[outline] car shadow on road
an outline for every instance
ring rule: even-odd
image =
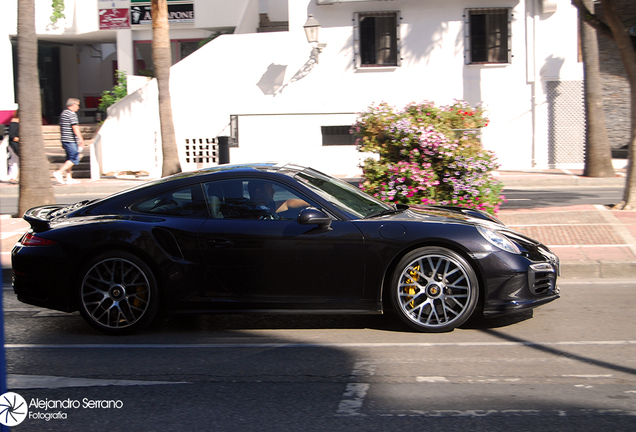
[[[318,315],[312,314],[308,315],[302,314],[216,314],[210,315],[198,314],[196,315],[171,315],[158,320],[144,331],[159,332],[246,330],[286,330],[329,329],[370,329],[384,331],[409,331],[393,314],[375,315]]]
[[[400,320],[394,311],[390,310],[381,315],[350,315],[294,314],[209,314],[183,315],[170,315],[158,320],[144,331],[161,333],[170,332],[185,332],[200,331],[204,332],[234,330],[313,330],[346,329],[359,330],[366,329],[404,333],[421,333],[410,328]],[[466,330],[480,330],[506,327],[524,321],[533,317],[533,311],[529,310],[507,315],[490,318],[484,318],[480,316],[474,316],[458,328]]]
[[[567,358],[579,362],[619,372],[636,375],[636,369],[605,361],[596,359],[589,357],[576,354],[556,348],[554,344],[528,341],[524,339],[490,329],[484,329],[483,332],[489,335],[511,342],[526,346],[533,349],[549,354]]]
[[[479,330],[496,328],[507,327],[533,318],[533,310],[530,309],[513,313],[486,318],[479,314],[475,314],[465,323],[459,328],[463,329],[470,329]]]

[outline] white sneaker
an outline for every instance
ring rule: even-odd
[[[56,170],[53,175],[58,182],[63,185],[66,184],[64,180],[63,179],[62,175],[58,172]]]
[[[74,184],[78,184],[81,183],[81,182],[72,178],[67,178],[66,183],[68,185]]]

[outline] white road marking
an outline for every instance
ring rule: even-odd
[[[438,383],[443,382],[441,383],[446,383],[450,382],[446,377],[434,376],[419,376],[417,377],[416,378],[416,382],[433,383]]]
[[[632,416],[636,415],[635,411],[619,410],[591,409],[583,409],[566,411],[564,410],[550,410],[546,411],[536,410],[512,410],[434,410],[430,411],[418,410],[398,411],[400,412],[378,414],[382,417],[417,417],[440,418],[460,417],[475,418],[500,415],[517,417],[526,416],[549,416],[568,417],[570,414],[575,416],[580,414],[598,416]]]
[[[596,375],[585,375],[569,374],[565,374],[567,375],[562,375],[562,377],[566,377],[585,378],[610,378],[614,376],[612,374]]]
[[[471,342],[427,343],[423,342],[401,343],[231,343],[209,344],[10,344],[5,344],[6,350],[32,349],[150,349],[216,349],[239,348],[312,348],[320,347],[325,348],[409,348],[456,347],[505,347],[538,346],[542,347],[551,346],[607,346],[636,345],[636,340],[618,340],[614,341],[572,341],[550,342]]]
[[[375,371],[376,365],[367,361],[360,361],[355,363],[351,373],[352,380],[355,381],[347,384],[344,392],[339,403],[335,416],[364,416],[361,412],[370,384],[357,382],[359,376],[371,376],[375,375]]]
[[[12,374],[7,374],[7,388],[12,390],[23,389],[45,388],[50,389],[58,388],[77,387],[117,386],[161,385],[172,384],[187,384],[187,382],[153,381],[131,380],[88,379],[86,378],[78,378],[55,376],[27,375]]]
[[[376,365],[366,361],[355,362],[351,375],[355,377],[360,376],[371,376],[375,375]]]
[[[339,416],[363,416],[364,414],[360,412],[362,408],[367,392],[370,386],[368,383],[348,383],[340,401],[336,415]]]

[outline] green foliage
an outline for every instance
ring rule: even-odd
[[[50,18],[51,23],[55,24],[58,20],[66,18],[64,13],[65,7],[64,0],[52,0],[52,14]]]
[[[414,103],[399,111],[385,103],[370,107],[359,115],[351,131],[358,136],[358,151],[375,153],[380,157],[366,159],[363,166],[364,180],[359,186],[362,190],[384,201],[411,205],[428,204],[452,205],[483,210],[493,214],[497,212],[504,197],[500,195],[502,185],[492,177],[492,172],[498,168],[495,153],[483,149],[480,140],[479,130],[489,124],[482,106],[472,108],[462,101],[456,101],[453,105],[439,107],[430,102]]]
[[[127,87],[126,72],[118,70],[116,72],[117,79],[117,83],[112,90],[108,90],[103,92],[101,96],[99,105],[98,107],[99,111],[106,112],[107,108],[109,107],[127,95]]]
[[[224,34],[228,34],[228,32],[226,31],[222,31],[220,32],[215,32],[213,33],[208,37],[199,41],[198,43],[198,47],[200,48],[220,36]]]

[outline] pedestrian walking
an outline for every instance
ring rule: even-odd
[[[19,110],[16,110],[14,113],[9,125],[9,140],[8,147],[10,155],[8,166],[8,174],[9,182],[17,185],[19,177],[19,161],[20,149],[19,126]]]
[[[80,107],[80,101],[75,98],[69,98],[66,104],[66,108],[62,113],[60,117],[60,128],[62,145],[66,153],[66,160],[60,169],[54,172],[55,179],[61,184],[76,184],[80,182],[72,178],[72,170],[74,165],[78,165],[80,160],[80,154],[83,150],[84,146],[84,141],[80,130],[77,112]]]

